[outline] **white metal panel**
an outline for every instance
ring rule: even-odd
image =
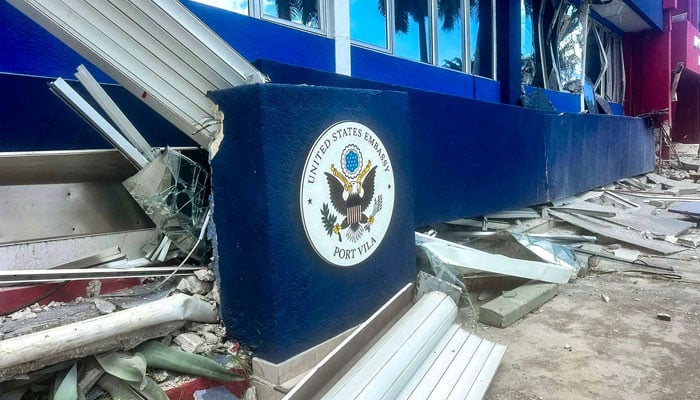
[[[149,162],[156,158],[156,153],[136,128],[123,113],[102,87],[89,72],[84,65],[79,65],[75,74],[76,77],[114,123],[121,132],[127,139]]]
[[[407,312],[351,369],[323,398],[343,400],[352,399],[368,399],[393,398],[401,389],[455,320],[457,308],[453,301],[442,292],[431,292],[420,299],[418,303]]]
[[[609,3],[600,5],[592,4],[589,6],[601,16],[618,27],[620,29],[625,32],[637,32],[652,29],[652,27],[640,16],[622,0],[616,0]]]
[[[246,83],[265,82],[264,76],[198,19],[179,2],[172,0],[8,0],[14,6],[97,66],[206,149],[219,133],[221,120],[214,106],[205,95],[209,91],[227,88]]]
[[[428,251],[429,255],[437,258],[459,272],[471,272],[477,270],[544,281],[554,283],[566,283],[574,274],[573,268],[567,266],[533,261],[521,260],[484,252],[442,239],[415,232],[416,244],[421,246]]]
[[[117,131],[113,126],[86,101],[66,82],[61,77],[50,84],[51,89],[65,102],[70,106],[102,135],[107,140],[113,145],[127,158],[137,167],[142,168],[148,164],[148,160]]]
[[[351,359],[346,344],[360,338],[368,344],[373,333],[366,331],[367,324],[380,319],[386,319],[391,312],[396,310],[397,294],[367,322],[356,329],[349,338],[315,367],[284,399],[383,399],[416,400],[457,398],[480,399],[486,392],[498,368],[506,347],[480,338],[464,329],[451,313],[435,312],[448,303],[454,310],[456,307],[444,292],[432,292],[424,296],[412,307],[373,345],[354,364],[338,381],[336,376]],[[422,331],[427,325],[442,320],[429,336]],[[396,333],[415,332],[413,336],[399,337]],[[406,287],[400,293],[405,299]],[[352,348],[357,352],[358,341]],[[383,359],[381,353],[390,354]]]

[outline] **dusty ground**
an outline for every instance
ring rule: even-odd
[[[662,280],[634,275],[613,275],[590,275],[562,287],[559,295],[525,318],[505,329],[490,328],[480,324],[476,334],[509,346],[489,391],[485,399],[700,399],[700,283]],[[695,260],[684,264],[684,270],[700,269],[700,261]],[[669,313],[672,318],[670,323],[656,319],[657,313]],[[609,296],[609,304],[602,300],[601,295]]]

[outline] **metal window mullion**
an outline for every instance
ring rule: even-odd
[[[470,23],[469,14],[470,4],[470,0],[463,0],[462,3],[462,37],[463,41],[462,52],[462,71],[466,73],[471,73],[471,66],[469,49],[470,45],[469,41],[470,39],[469,29]]]
[[[249,2],[249,16],[253,17],[254,18],[261,19],[262,15],[262,1],[265,1],[263,0],[248,0]]]
[[[431,52],[432,61],[430,63],[433,65],[439,65],[438,60],[438,27],[439,23],[438,18],[438,0],[430,0],[431,6],[429,12],[429,20],[431,24],[429,31],[431,36],[432,36],[428,42],[431,46],[430,52]]]
[[[558,61],[555,55],[553,45],[553,41],[556,41],[558,45],[558,29],[554,29],[558,27],[557,23],[563,6],[563,1],[560,1],[553,15],[551,25],[550,23],[548,46],[549,53],[552,60],[552,69],[556,79],[557,85],[557,91],[561,91],[562,89],[561,77],[560,77],[558,65],[557,66]]]
[[[619,85],[616,86],[619,94],[618,102],[623,104],[625,99],[626,83],[626,74],[624,66],[625,66],[624,59],[624,52],[621,38],[616,38],[616,44],[618,49],[617,54],[618,54],[620,73],[621,77]]]
[[[491,6],[492,16],[491,20],[492,26],[492,36],[491,40],[492,44],[491,48],[492,66],[492,74],[491,78],[497,81],[497,59],[498,61],[497,52],[497,40],[496,36],[497,32],[496,25],[496,0],[491,0]]]
[[[581,86],[582,90],[581,97],[581,112],[585,111],[585,102],[584,98],[583,89],[585,86],[586,75],[585,71],[587,60],[588,17],[590,5],[586,1],[583,1],[579,10],[582,27],[583,36],[582,53],[582,67]]]
[[[601,70],[598,76],[594,85],[594,89],[598,90],[601,95],[606,95],[601,84],[604,80],[605,75],[607,74],[608,66],[608,59],[605,53],[605,47],[600,37],[598,30],[594,25],[593,28],[593,34],[598,44],[599,48],[599,55],[601,58],[602,63]]]
[[[540,67],[542,75],[543,85],[544,89],[548,89],[548,78],[549,78],[547,69],[546,60],[546,52],[544,36],[544,10],[547,3],[547,0],[542,0],[540,4],[540,9],[538,13],[538,27],[537,32],[538,48],[540,59]]]
[[[386,1],[385,5],[387,12],[386,11],[387,17],[386,30],[387,48],[390,54],[395,55],[395,17],[395,13],[394,0],[383,0]]]

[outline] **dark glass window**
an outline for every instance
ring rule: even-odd
[[[263,14],[269,16],[289,21],[307,26],[313,28],[320,28],[319,15],[319,0],[263,0]]]
[[[493,45],[494,41],[493,34],[493,13],[492,0],[472,0],[470,8],[470,24],[469,28],[470,34],[470,52],[471,74],[487,77],[493,77]]]
[[[350,33],[351,39],[383,48],[387,48],[387,35],[386,1],[373,0],[350,0]]]
[[[449,68],[461,71],[464,69],[463,62],[463,50],[464,46],[463,37],[462,8],[462,0],[438,0],[438,12],[437,64]]]
[[[395,26],[395,47],[394,54],[398,56],[427,63],[432,63],[430,33],[431,29],[430,24],[430,1],[426,0],[394,0]]]

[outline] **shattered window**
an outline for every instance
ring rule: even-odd
[[[592,82],[593,88],[596,94],[609,101],[617,102],[621,103],[624,95],[624,70],[622,56],[622,47],[621,40],[618,36],[595,21],[590,21],[590,26],[587,40],[586,61],[586,78]]]
[[[538,63],[536,59],[536,38],[535,31],[537,14],[533,4],[533,0],[521,0],[521,77],[523,85],[533,85],[537,71],[537,67]]]
[[[558,71],[560,85],[566,90],[578,93],[582,90],[584,50],[586,37],[584,30],[583,13],[575,6],[567,1],[563,1],[560,10],[555,37],[557,45],[555,57]]]
[[[431,22],[431,2],[428,0],[394,0],[395,30],[395,55],[406,58],[426,63],[432,63]]]
[[[187,253],[194,247],[208,211],[208,190],[209,174],[203,167],[175,150],[167,149],[161,155],[132,177],[123,182],[123,185],[144,211],[167,237],[182,251]]]

